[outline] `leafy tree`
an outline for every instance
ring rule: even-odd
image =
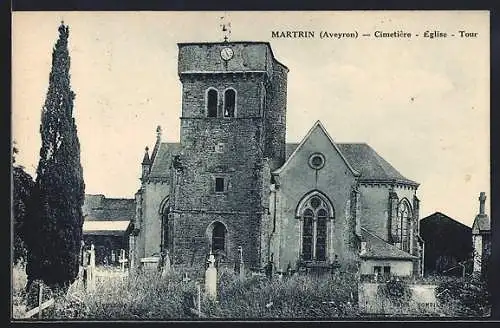
[[[12,159],[13,163],[12,178],[13,176],[13,196],[12,200],[13,228],[14,236],[13,245],[14,246],[13,253],[13,257],[14,263],[18,263],[18,262],[26,259],[26,247],[24,241],[24,222],[26,221],[27,207],[34,183],[32,178],[29,174],[25,172],[23,167],[19,165],[16,165],[15,156],[18,152],[17,148],[14,143]]]
[[[82,167],[80,161],[80,146],[73,114],[73,102],[75,95],[70,86],[70,59],[68,48],[69,27],[62,23],[59,27],[59,38],[52,52],[52,68],[49,79],[49,86],[45,102],[42,110],[40,131],[42,142],[36,180],[29,208],[28,222],[26,222],[26,242],[28,250],[27,272],[28,278],[28,291],[34,280],[41,280],[54,289],[62,288],[64,291],[78,276],[79,263],[78,258],[81,243],[83,222],[82,209],[84,194],[84,185]]]

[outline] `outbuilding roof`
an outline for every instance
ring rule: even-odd
[[[87,221],[109,221],[132,220],[135,216],[135,199],[117,198],[107,198],[103,195],[97,195],[85,194],[84,204],[82,210],[86,222]]]
[[[366,242],[366,251],[362,254],[359,256],[363,258],[382,259],[410,260],[418,258],[408,253],[401,250],[395,246],[388,243],[384,240],[362,227],[361,229],[362,241]]]
[[[85,220],[83,226],[83,234],[86,235],[94,234],[103,235],[123,235],[126,231],[130,224],[130,220],[103,221],[93,221]]]

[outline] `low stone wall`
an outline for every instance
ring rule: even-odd
[[[384,283],[375,283],[363,282],[359,284],[358,299],[358,304],[360,313],[367,314],[376,314],[380,315],[387,314],[411,314],[411,311],[417,308],[425,311],[426,309],[431,310],[437,305],[436,292],[436,285],[410,284],[409,288],[411,292],[410,306],[406,305],[395,305],[387,298],[378,293],[379,286]]]

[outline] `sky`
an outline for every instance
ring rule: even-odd
[[[335,142],[366,142],[405,176],[420,183],[417,194],[421,201],[420,218],[439,211],[469,226],[478,212],[478,195],[483,190],[488,196],[486,210],[489,215],[490,175],[490,137],[489,14],[485,11],[434,11],[263,12],[12,12],[12,137],[20,151],[15,160],[35,177],[41,141],[39,130],[41,111],[47,92],[53,47],[58,37],[58,27],[62,19],[70,27],[69,48],[71,59],[71,86],[76,95],[74,111],[81,148],[81,157],[87,193],[117,197],[132,198],[140,186],[141,163],[145,146],[154,146],[157,125],[163,128],[163,142],[179,142],[181,86],[177,73],[178,42],[219,42],[223,40],[220,24],[223,20],[231,23],[230,41],[265,41],[270,43],[276,58],[289,68],[286,128],[287,142],[299,142],[317,120],[321,121]],[[315,38],[273,38],[271,31],[315,31]],[[358,32],[358,38],[320,39],[320,31],[335,32]],[[413,33],[413,38],[374,38],[375,31]],[[448,33],[446,38],[422,38],[425,31]],[[459,30],[478,33],[475,38],[462,38],[457,35]],[[371,37],[361,37],[362,33],[370,33]]]

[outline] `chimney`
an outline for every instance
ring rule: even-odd
[[[481,192],[479,198],[480,206],[479,213],[480,215],[484,215],[485,213],[485,203],[486,199],[485,192]]]

